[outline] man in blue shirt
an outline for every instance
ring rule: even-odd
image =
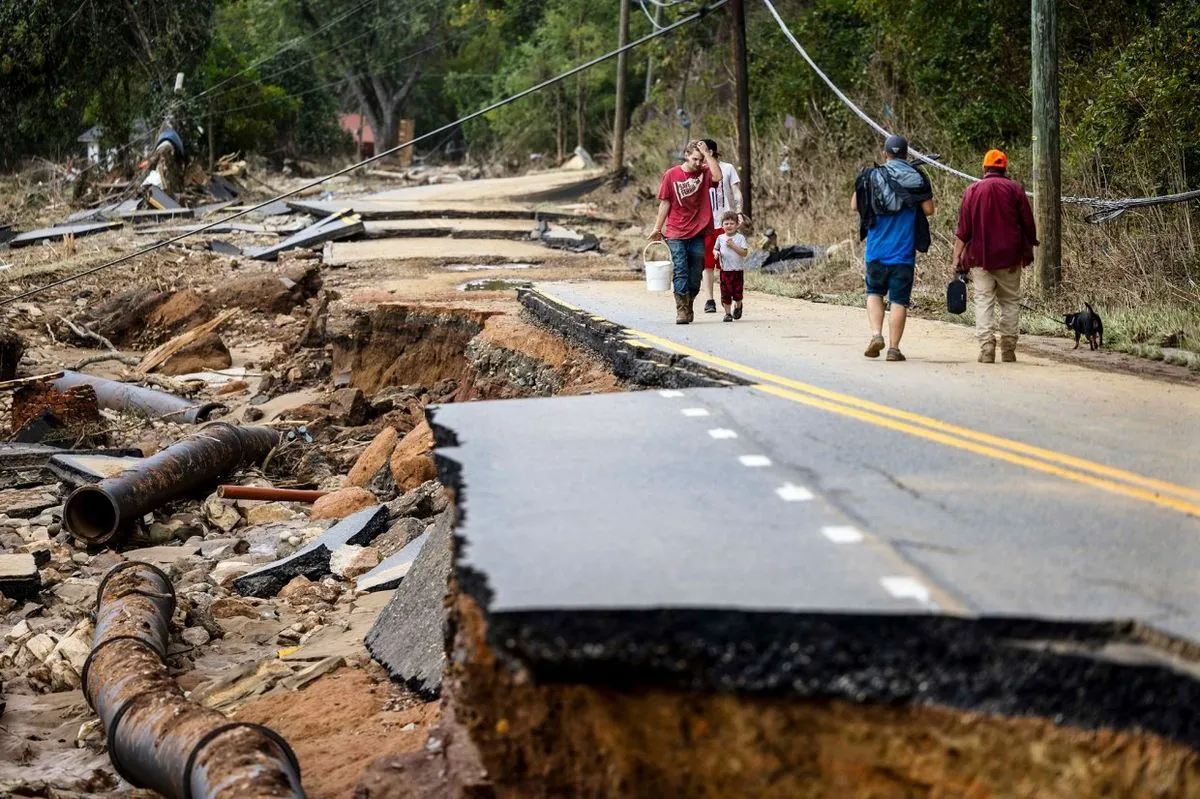
[[[900,349],[914,279],[918,225],[925,220],[916,218],[919,211],[924,217],[933,216],[935,208],[925,177],[907,162],[908,142],[903,136],[893,135],[887,138],[883,152],[884,164],[856,183],[856,191],[851,203],[851,210],[860,211],[860,194],[870,204],[871,212],[862,214],[866,234],[865,277],[868,316],[872,337],[864,354],[875,359],[887,345],[886,361],[906,361]],[[884,295],[890,299],[889,342],[885,342],[882,332],[884,316]]]

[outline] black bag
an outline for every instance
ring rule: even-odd
[[[948,312],[956,315],[964,313],[967,308],[967,286],[965,273],[956,275],[947,287],[946,298],[947,308]]]

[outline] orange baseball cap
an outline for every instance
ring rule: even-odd
[[[986,154],[983,159],[982,165],[984,169],[991,168],[998,168],[1007,169],[1007,157],[1003,151],[996,149],[991,149]]]

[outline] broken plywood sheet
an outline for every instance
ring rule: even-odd
[[[259,260],[276,260],[279,254],[285,251],[353,237],[363,232],[363,223],[357,215],[343,209],[333,215],[297,232],[278,243],[267,247],[246,249],[244,255]]]
[[[20,234],[9,241],[9,247],[16,248],[53,241],[60,241],[68,234],[73,234],[76,238],[115,229],[122,225],[118,222],[92,222],[79,224],[65,225],[35,230]]]
[[[343,266],[354,263],[377,260],[446,259],[496,262],[515,261],[529,263],[563,255],[539,244],[531,242],[485,239],[423,238],[415,237],[327,244],[324,253],[324,263],[328,266]]]

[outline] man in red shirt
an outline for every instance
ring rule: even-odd
[[[709,189],[721,181],[721,168],[716,156],[703,141],[692,141],[685,147],[683,163],[667,170],[662,179],[658,193],[659,207],[655,225],[649,237],[651,241],[666,239],[673,264],[673,287],[676,305],[676,324],[687,324],[694,320],[694,301],[700,290],[704,266],[706,234],[713,226]]]
[[[956,233],[953,257],[956,272],[965,273],[974,267],[973,279],[977,333],[980,344],[979,363],[995,363],[996,333],[999,337],[1002,362],[1016,362],[1015,351],[1018,337],[1021,269],[1033,261],[1033,247],[1038,245],[1032,209],[1028,197],[1020,184],[1006,176],[1007,157],[1001,150],[992,149],[983,158],[984,178],[967,189],[963,196]]]

